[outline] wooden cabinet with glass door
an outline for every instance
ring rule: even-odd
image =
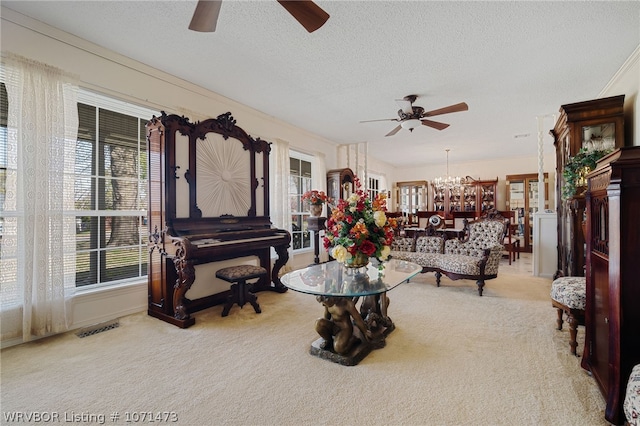
[[[417,212],[426,210],[428,201],[428,181],[407,181],[405,182],[397,182],[395,186],[395,193],[396,211],[401,213],[407,225],[417,225],[418,223]]]
[[[461,184],[457,184],[451,187],[441,186],[443,185],[438,186],[432,183],[433,201],[433,210],[443,217],[446,227],[454,227],[454,222],[453,215],[454,213],[463,211],[462,202],[464,195],[465,187]]]
[[[496,192],[498,179],[492,180],[476,180],[468,176],[465,179],[463,206],[462,207],[462,211],[473,211],[477,212],[477,217],[488,211],[496,209]]]
[[[444,213],[445,219],[450,220],[453,216],[453,212],[475,212],[477,217],[488,211],[496,208],[497,201],[496,194],[498,179],[492,180],[477,180],[468,176],[463,179],[461,183],[455,185],[451,188],[439,187],[433,184],[433,210]]]
[[[506,205],[507,209],[516,212],[515,216],[517,225],[515,234],[511,237],[520,240],[520,250],[526,252],[532,252],[533,236],[533,214],[538,211],[538,174],[534,173],[526,174],[510,175],[506,176]],[[544,173],[544,208],[548,209],[548,173]]]

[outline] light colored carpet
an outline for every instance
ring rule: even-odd
[[[580,368],[580,359],[570,355],[567,330],[555,331],[556,314],[549,301],[550,280],[519,274],[515,269],[501,266],[500,278],[486,282],[484,296],[478,298],[474,281],[452,281],[443,276],[443,287],[436,288],[433,274],[423,274],[391,291],[389,314],[398,328],[387,338],[387,347],[374,351],[357,366],[345,367],[309,355],[309,344],[318,337],[312,327],[323,311],[313,296],[289,291],[284,294],[258,293],[262,314],[256,315],[249,304],[242,309],[235,306],[227,318],[220,317],[221,305],[196,314],[196,325],[183,330],[142,313],[122,318],[118,328],[84,338],[69,333],[6,349],[1,352],[1,388],[3,424],[7,423],[5,414],[12,411],[34,411],[81,414],[105,414],[105,424],[126,424],[126,412],[175,412],[181,425],[607,425],[603,418],[604,402],[593,379]],[[582,348],[584,328],[580,327],[578,338]],[[115,422],[110,415],[116,411],[120,417]]]

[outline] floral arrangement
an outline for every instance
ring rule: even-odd
[[[386,218],[386,194],[380,192],[372,202],[362,188],[359,179],[354,178],[355,192],[346,200],[339,200],[336,207],[332,209],[331,216],[327,221],[325,235],[323,239],[325,249],[339,262],[348,265],[358,265],[356,259],[365,256],[368,263],[368,257],[374,257],[381,261],[386,260],[389,255],[394,234],[394,230],[397,226],[396,218]]]
[[[323,205],[323,204],[331,201],[329,197],[325,193],[324,191],[312,190],[305,192],[302,196],[302,200],[312,205]]]

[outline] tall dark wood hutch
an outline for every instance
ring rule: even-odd
[[[497,185],[498,179],[492,180],[476,180],[468,176],[464,180],[463,184],[450,188],[442,188],[432,184],[433,202],[433,210],[439,212],[444,212],[445,219],[453,219],[453,212],[459,212],[464,211],[476,212],[478,217],[487,211],[496,208],[497,202]]]
[[[585,201],[584,194],[579,194],[569,199],[563,199],[562,190],[565,184],[563,176],[563,170],[569,159],[577,154],[582,147],[600,148],[604,147],[619,148],[624,146],[624,122],[623,111],[624,95],[611,97],[564,105],[560,109],[560,114],[554,128],[550,133],[553,137],[556,150],[556,197],[558,220],[558,273],[567,276],[584,276],[585,258],[585,238],[582,229],[582,224],[584,219]]]
[[[588,188],[586,196],[587,234],[585,342],[582,367],[590,371],[606,400],[605,419],[618,425],[624,422],[623,403],[627,381],[634,365],[640,363],[640,310],[637,305],[640,300],[640,265],[637,254],[640,243],[640,223],[637,218],[640,207],[640,147],[629,147],[617,150],[600,160],[596,169],[588,175]]]
[[[495,210],[497,201],[497,189],[498,177],[494,180],[476,180],[470,177],[466,177],[466,179],[464,194],[464,199],[462,205],[463,211],[474,211],[480,215],[490,210]]]

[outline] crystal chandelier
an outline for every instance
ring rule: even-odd
[[[460,186],[464,184],[464,180],[457,176],[452,178],[449,174],[449,161],[448,161],[450,149],[446,149],[447,156],[446,167],[446,177],[438,177],[434,179],[434,186],[438,189],[451,189]]]

